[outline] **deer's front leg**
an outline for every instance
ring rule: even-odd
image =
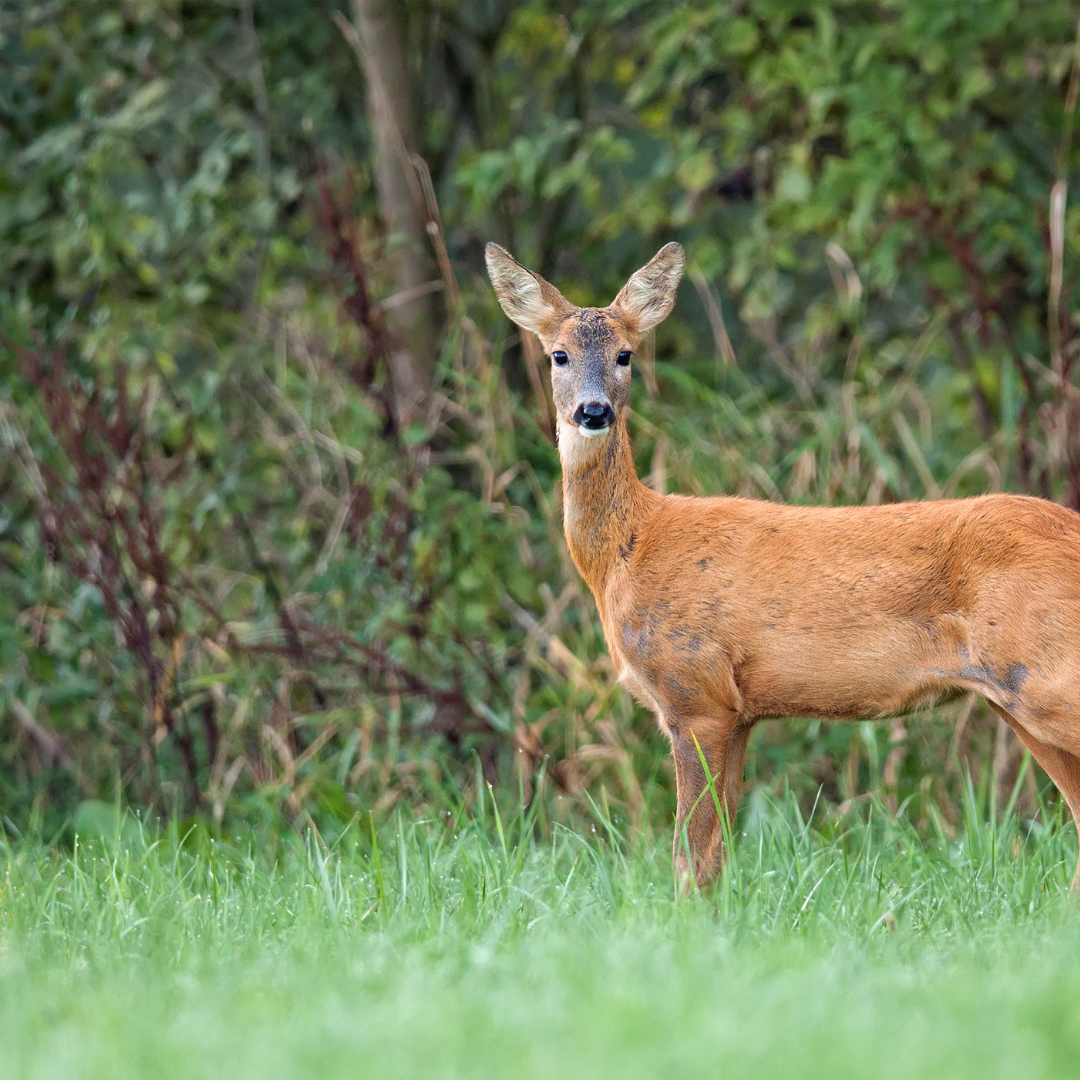
[[[735,714],[667,723],[672,744],[677,786],[677,807],[674,843],[674,861],[677,875],[685,887],[691,877],[703,888],[720,873],[724,859],[724,832],[717,811],[718,805],[730,825],[736,809],[741,785],[743,760],[750,727],[739,728]]]

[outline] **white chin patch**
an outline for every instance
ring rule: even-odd
[[[594,438],[607,435],[610,431],[610,425],[601,429],[590,429],[578,424],[577,430],[582,437],[590,438]]]

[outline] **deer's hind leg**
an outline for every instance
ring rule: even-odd
[[[720,873],[724,861],[724,827],[717,812],[718,805],[729,826],[735,814],[741,789],[743,766],[750,725],[739,726],[734,712],[715,716],[666,724],[672,744],[677,786],[677,806],[673,856],[677,873],[684,882],[692,876],[699,887],[704,887]]]
[[[1038,763],[1049,776],[1067,803],[1080,837],[1080,757],[1071,752],[1040,740],[1033,735],[1005,709],[992,701],[988,701],[989,706],[1008,723]],[[1079,859],[1071,884],[1071,893],[1080,898],[1080,861]]]

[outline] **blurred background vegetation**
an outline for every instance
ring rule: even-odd
[[[194,0],[16,0],[0,5],[0,813],[9,832],[58,824],[99,799],[222,823],[336,822],[403,802],[433,811],[489,782],[530,795],[543,783],[556,816],[587,812],[590,794],[633,825],[668,824],[674,800],[666,742],[615,682],[594,608],[564,550],[545,358],[502,317],[482,271],[483,242],[496,239],[582,304],[602,304],[666,240],[682,240],[689,262],[676,311],[637,362],[631,431],[640,474],[656,490],[842,504],[1025,490],[1080,508],[1080,387],[1076,322],[1080,212],[1067,196],[1079,169],[1077,11],[1063,0],[859,0],[814,4],[769,0]],[[750,817],[771,789],[841,805],[873,792],[914,805],[914,821],[954,823],[965,771],[987,792],[1009,792],[1021,769],[1018,745],[976,701],[885,724],[760,724],[749,755]],[[1019,798],[1034,810],[1033,772]]]

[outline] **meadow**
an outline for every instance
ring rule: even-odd
[[[1059,1077],[1080,1073],[1080,919],[1067,893],[1078,844],[1055,793],[1005,725],[972,698],[885,723],[763,723],[755,733],[728,873],[709,895],[677,895],[671,873],[672,770],[667,740],[618,684],[595,609],[565,546],[547,362],[537,341],[506,322],[483,271],[484,243],[496,240],[582,305],[603,305],[664,242],[681,241],[688,263],[676,310],[635,358],[629,423],[638,474],[656,493],[733,494],[796,504],[865,505],[1012,490],[1080,507],[1080,140],[1073,137],[1080,86],[1076,11],[1063,0],[863,0],[807,7],[770,0],[418,0],[387,6],[368,0],[25,0],[0,6],[0,1077],[608,1076]],[[375,8],[400,16],[385,48],[364,44]],[[391,56],[400,60],[386,110],[372,105]]]
[[[727,875],[711,894],[675,895],[666,838],[620,829],[597,803],[592,829],[570,830],[548,820],[541,799],[510,813],[487,797],[422,821],[400,812],[378,829],[359,819],[330,841],[311,827],[302,835],[216,839],[203,828],[153,827],[99,805],[78,836],[55,843],[23,837],[0,850],[0,1075],[16,1077],[463,1077],[653,1077],[659,1075],[786,1077],[1066,1077],[1080,1072],[1080,919],[1066,891],[1076,851],[1075,832],[1044,806],[1033,821],[992,806],[968,784],[962,830],[921,836],[906,819],[871,801],[838,815],[819,808],[808,822],[792,798],[762,804],[737,837]]]

